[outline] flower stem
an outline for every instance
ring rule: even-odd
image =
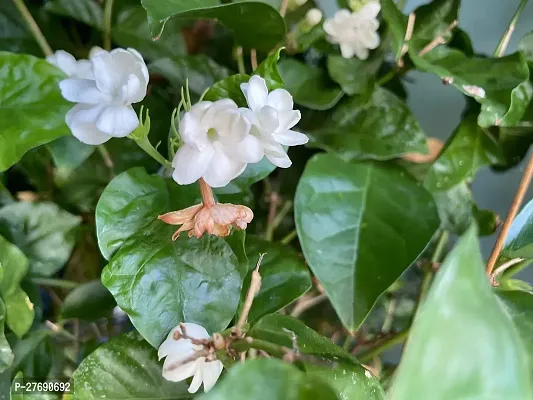
[[[215,205],[216,204],[213,193],[211,188],[202,177],[199,181],[202,198],[202,200],[204,205],[210,207]]]
[[[290,232],[283,238],[281,239],[281,243],[286,245],[290,243],[293,239],[297,237],[297,233],[296,229],[295,229]]]
[[[524,8],[528,1],[529,0],[521,0],[521,1],[506,30],[493,54],[496,57],[501,57],[505,51],[509,43],[511,37],[515,29],[515,27]]]
[[[238,72],[241,74],[245,74],[246,72],[243,55],[243,48],[242,46],[238,46],[236,49],[235,55],[237,63],[238,68]]]
[[[64,280],[51,278],[42,278],[34,277],[30,279],[34,284],[44,286],[63,289],[70,290],[74,289],[79,286],[79,283],[71,281]]]
[[[33,36],[39,45],[41,49],[45,56],[49,56],[53,54],[52,48],[51,48],[39,27],[31,14],[25,4],[23,0],[12,0],[23,18],[27,24]]]
[[[112,177],[114,177],[114,163],[110,154],[104,144],[102,144],[97,146],[97,149],[101,156],[106,166],[110,171]]]
[[[103,45],[105,50],[111,50],[111,35],[112,13],[114,0],[106,0],[103,16]]]
[[[384,351],[388,349],[397,344],[402,343],[406,340],[409,333],[409,328],[407,328],[385,340],[378,345],[374,347],[360,353],[355,356],[361,363],[363,363],[370,361]]]
[[[171,168],[170,162],[161,155],[153,146],[150,142],[147,137],[140,138],[136,138],[132,135],[127,136],[136,142],[139,147],[165,168]]]
[[[281,223],[282,222],[284,217],[289,213],[292,208],[292,201],[287,201],[284,205],[282,209],[280,211],[275,217],[269,225],[268,223],[265,234],[265,239],[268,241],[272,241],[274,233],[277,228]]]
[[[507,216],[496,241],[488,261],[486,269],[487,275],[491,276],[502,248],[507,235],[512,223],[516,216],[532,179],[533,175],[533,154],[532,154],[526,166],[525,170]]]

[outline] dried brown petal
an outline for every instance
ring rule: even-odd
[[[168,224],[175,225],[179,225],[184,224],[190,220],[192,220],[199,211],[203,208],[203,204],[198,204],[193,206],[192,206],[182,210],[170,212],[159,216],[157,218]]]

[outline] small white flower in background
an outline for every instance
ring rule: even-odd
[[[94,79],[93,75],[92,68],[90,61],[86,60],[76,60],[71,54],[67,52],[62,50],[58,50],[52,55],[46,57],[46,61],[62,70],[67,76],[72,78],[89,79]]]
[[[197,392],[203,382],[205,392],[208,392],[214,385],[222,372],[223,366],[222,362],[218,360],[209,360],[208,357],[199,357],[195,358],[195,353],[206,349],[204,345],[194,343],[188,338],[193,338],[199,341],[210,339],[210,337],[206,330],[202,326],[192,323],[185,323],[179,325],[172,330],[159,348],[158,355],[160,360],[165,357],[162,374],[165,379],[176,382],[182,381],[190,377],[194,376],[192,381],[188,390],[191,394]],[[180,327],[184,325],[186,337],[181,337],[184,333]]]
[[[317,8],[311,8],[306,14],[306,21],[309,26],[313,27],[319,24],[321,21],[323,17],[322,11]]]
[[[379,13],[381,8],[379,3],[373,1],[365,5],[358,11],[353,13],[346,9],[339,10],[332,19],[325,20],[324,29],[330,42],[335,43],[340,45],[342,56],[345,58],[352,58],[354,55],[363,60],[368,58],[369,49],[374,49],[379,46],[380,40],[377,30],[379,27],[379,23],[376,18]]]
[[[205,101],[195,104],[189,112],[185,113],[180,122],[179,131],[183,144],[177,151],[172,164],[174,168],[173,179],[180,185],[190,184],[202,177],[210,187],[222,187],[241,174],[246,167],[247,163],[255,163],[261,160],[264,154],[259,140],[254,136],[250,135],[251,124],[240,112],[235,102],[230,99],[225,99],[214,102]]]
[[[131,133],[138,125],[139,120],[131,104],[142,101],[146,95],[149,78],[147,67],[141,55],[135,49],[115,49],[110,52],[97,48],[91,52],[90,61],[93,78],[72,78],[63,80],[59,83],[64,98],[69,101],[77,103],[66,115],[66,122],[75,137],[84,143],[94,145],[102,144],[113,137],[124,137]]]
[[[307,135],[291,130],[301,119],[300,111],[293,109],[293,100],[289,92],[283,89],[277,89],[269,93],[265,80],[256,75],[251,77],[248,83],[241,84],[241,88],[248,102],[249,109],[241,108],[241,111],[253,125],[251,133],[258,138],[261,143],[265,155],[274,165],[287,169],[292,163],[282,145],[293,146],[308,143]]]

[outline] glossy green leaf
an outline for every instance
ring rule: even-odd
[[[375,52],[366,60],[361,60],[356,57],[347,59],[339,55],[330,55],[327,60],[327,67],[330,77],[341,86],[343,91],[350,96],[355,95],[361,95],[371,92],[375,84],[376,75],[383,61],[383,54],[380,52]]]
[[[447,190],[464,181],[469,182],[473,180],[478,170],[484,166],[498,164],[501,160],[501,154],[495,140],[484,130],[477,125],[475,114],[471,114],[465,117],[447,143],[437,159],[431,167],[426,178],[425,184],[428,189],[432,191],[440,191]]]
[[[225,67],[218,65],[215,61],[204,55],[197,55],[195,56],[180,56],[158,59],[149,65],[149,70],[153,73],[160,74],[167,78],[171,84],[179,91],[182,87],[185,88],[187,79],[189,88],[191,93],[199,97],[210,87],[229,76],[229,71]]]
[[[397,61],[400,57],[408,22],[408,17],[401,12],[393,0],[380,0],[382,18],[387,22],[390,33],[391,31],[392,46],[395,57]]]
[[[77,318],[89,321],[93,321],[104,317],[108,317],[116,304],[115,300],[111,294],[102,284],[99,280],[94,280],[83,284],[71,291],[65,298],[61,307],[61,318],[66,319],[73,318]]]
[[[247,103],[243,93],[240,87],[241,84],[249,82],[250,76],[245,74],[237,74],[229,77],[218,82],[211,86],[204,96],[204,100],[209,101],[216,101],[221,99],[230,98],[240,107],[247,107]]]
[[[372,375],[372,373],[361,366],[356,369],[352,366],[348,366],[344,364],[335,362],[330,365],[306,363],[305,368],[307,374],[328,382],[336,393],[339,399],[386,400],[386,395],[377,378]]]
[[[28,271],[28,260],[24,254],[15,246],[0,236],[0,265],[2,268],[2,274],[0,282],[0,293],[2,297],[7,326],[19,337],[25,335],[31,327],[35,313],[33,309],[33,304],[20,286],[23,279]]]
[[[529,64],[531,67],[533,64],[533,31],[532,31],[528,33],[520,40],[518,47],[518,48],[522,53]]]
[[[218,194],[232,194],[241,193],[245,191],[253,184],[262,180],[268,176],[276,169],[276,165],[272,164],[266,157],[257,163],[252,164],[248,164],[244,172],[238,177],[230,182],[229,184],[222,188],[218,188],[213,191]]]
[[[170,239],[177,226],[166,225],[156,217],[167,211],[182,209],[199,203],[199,191],[196,185],[180,186],[156,176],[151,177],[141,170],[133,169],[117,177],[106,189],[108,196],[102,196],[97,208],[97,229],[99,233],[100,247],[109,254],[116,252],[102,274],[102,281],[114,296],[119,306],[128,313],[133,323],[139,331],[154,347],[158,346],[171,329],[181,322],[197,322],[211,332],[219,331],[225,328],[234,315],[238,304],[241,284],[248,268],[243,246],[244,232],[235,232],[226,239],[214,236],[204,235],[201,239],[189,238],[184,233],[175,243]],[[124,226],[117,235],[110,232],[120,225]],[[106,236],[101,232],[109,232]]]
[[[251,272],[255,267],[260,253],[266,253],[260,266],[261,288],[254,301],[248,317],[248,322],[252,322],[267,314],[276,312],[292,302],[309,290],[312,286],[311,276],[304,260],[291,247],[278,243],[274,243],[250,235],[246,239],[246,252],[249,260],[250,272],[245,280],[241,294],[241,308],[250,284]]]
[[[74,247],[76,237],[75,230],[81,219],[61,209],[53,203],[29,203],[21,202],[11,204],[0,209],[0,234],[21,249],[28,258],[30,263],[30,271],[37,275],[51,276],[65,265]]]
[[[138,50],[146,58],[150,60],[156,60],[160,58],[184,55],[186,52],[186,47],[184,39],[181,33],[181,27],[179,21],[168,21],[166,28],[166,34],[157,41],[153,41],[151,37],[149,25],[146,16],[146,12],[141,6],[138,1],[134,4],[127,5],[118,9],[115,23],[112,28],[112,36],[114,41],[123,48],[132,47]]]
[[[47,143],[61,136],[70,134],[64,121],[65,115],[71,105],[62,98],[59,90],[58,82],[65,77],[62,72],[45,61],[29,55],[0,52],[0,80],[2,84],[0,91],[0,120],[4,122],[0,134],[0,171],[5,170],[17,162],[28,150]]]
[[[346,364],[356,367],[360,366],[357,360],[345,350],[333,343],[330,339],[323,336],[307,326],[299,320],[289,316],[271,314],[264,317],[254,324],[248,333],[249,336],[295,350],[307,355],[316,357],[316,359],[335,360],[339,360]],[[359,371],[364,374],[363,370]]]
[[[200,396],[202,400],[281,400],[338,400],[337,396],[331,387],[324,381],[319,378],[308,376],[294,366],[275,359],[256,359],[233,367],[223,379],[207,394]]]
[[[281,60],[278,66],[281,76],[286,85],[286,89],[291,93],[296,103],[311,109],[318,110],[326,110],[335,106],[340,100],[344,94],[341,88],[335,83],[330,80],[326,71],[321,68],[307,65],[292,58]]]
[[[183,382],[176,383],[168,381],[162,377],[162,363],[158,362],[156,351],[134,331],[115,338],[98,348],[85,359],[73,374],[73,398],[77,400],[91,400],[97,398],[120,399],[188,399],[192,397],[187,390],[187,384]]]
[[[14,355],[8,342],[4,334],[5,329],[4,326],[6,322],[7,314],[5,305],[3,300],[0,298],[0,373],[3,373],[6,369],[10,367],[14,359]]]
[[[279,48],[275,53],[267,57],[257,68],[252,75],[258,75],[262,77],[266,80],[266,84],[270,91],[280,88],[284,88],[284,82],[281,76],[278,68],[278,64],[283,48]]]
[[[533,379],[533,293],[520,290],[505,290],[497,289],[495,292],[500,300],[503,304],[505,309],[510,316],[521,338],[526,351],[527,357],[529,361],[529,367],[530,379]]]
[[[52,0],[45,4],[44,9],[50,12],[66,17],[72,18],[98,29],[102,29],[103,17],[103,10],[99,3],[93,0]]]
[[[515,218],[507,234],[501,254],[501,256],[511,259],[512,258],[533,258],[533,201],[530,201]]]
[[[435,204],[431,195],[402,170],[377,164],[348,163],[329,155],[320,154],[314,156],[308,163],[297,188],[295,200],[295,219],[299,238],[306,259],[311,269],[320,281],[345,327],[350,330],[357,330],[378,298],[416,259],[429,242],[439,225],[439,220]]]
[[[479,247],[476,230],[473,225],[460,240],[441,266],[424,303],[418,311],[389,396],[393,400],[408,400],[427,399],[430,393],[433,399],[524,399],[533,396],[529,374],[527,355],[516,328],[492,291],[484,270],[484,265]]]
[[[136,232],[153,221],[154,217],[164,213],[169,204],[169,195],[164,181],[161,177],[148,175],[143,168],[137,167],[129,170],[114,178],[102,193],[96,209],[96,223],[98,242],[102,255],[109,260],[128,238]]]
[[[54,162],[57,168],[62,168],[73,169],[78,167],[93,154],[96,149],[96,146],[86,145],[73,136],[65,136],[54,141],[48,144],[47,147],[51,154],[54,160]]]
[[[285,24],[278,11],[265,3],[250,1],[221,5],[218,0],[142,0],[141,3],[147,12],[153,38],[155,39],[161,36],[165,24],[171,17],[183,19],[215,19],[223,25],[232,33],[239,44],[245,47],[267,52],[271,50],[285,37]]]
[[[321,148],[346,160],[384,160],[396,158],[408,152],[427,153],[426,138],[422,130],[406,104],[391,92],[378,86],[369,99],[365,96],[355,96],[345,100],[333,111],[324,125],[318,130],[309,132],[310,146]]]

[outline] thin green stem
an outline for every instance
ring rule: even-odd
[[[243,52],[243,48],[240,46],[236,48],[236,50],[235,54],[238,68],[238,72],[241,74],[245,74],[246,72],[244,61]]]
[[[275,217],[272,222],[272,223],[267,226],[265,234],[265,239],[268,241],[272,241],[274,233],[277,228],[281,223],[285,217],[290,211],[292,208],[292,201],[287,201],[284,205],[280,211]]]
[[[114,176],[114,163],[110,154],[104,144],[102,144],[97,146],[97,149],[101,156],[106,166],[110,171],[112,176]]]
[[[71,281],[64,280],[51,278],[46,278],[34,277],[30,279],[34,284],[54,288],[59,288],[69,290],[76,289],[79,285],[79,283]]]
[[[437,245],[433,254],[430,261],[430,265],[425,267],[419,295],[416,306],[415,311],[415,315],[420,305],[425,299],[431,285],[434,275],[434,270],[438,265],[441,261],[449,239],[449,231],[443,231],[440,236]]]
[[[141,139],[137,139],[130,135],[128,136],[136,142],[139,147],[165,168],[170,168],[171,166],[170,162],[161,155],[153,146],[147,137]]]
[[[432,257],[431,262],[432,264],[439,263],[441,259],[449,239],[449,232],[444,230],[441,234],[438,242]]]
[[[236,340],[230,346],[239,352],[247,351],[251,348],[262,350],[273,356],[282,358],[286,354],[292,352],[289,348],[282,346],[266,341],[249,337],[245,337],[247,338]]]
[[[493,54],[496,57],[501,57],[505,51],[509,43],[511,37],[515,29],[517,23],[523,10],[527,4],[528,0],[521,0],[519,5],[508,26]]]
[[[296,229],[295,229],[290,232],[283,238],[281,239],[281,243],[286,245],[290,243],[293,239],[297,237],[297,233]]]
[[[33,36],[39,45],[41,49],[45,56],[49,56],[53,54],[53,51],[33,17],[26,6],[23,0],[12,0],[23,18],[27,24]]]
[[[384,340],[376,346],[360,353],[355,356],[361,363],[369,362],[381,353],[397,344],[402,343],[407,339],[409,332],[409,328],[407,328]]]
[[[103,45],[105,50],[111,50],[111,43],[112,39],[111,34],[112,16],[113,6],[114,0],[106,0],[104,9],[103,18]]]

